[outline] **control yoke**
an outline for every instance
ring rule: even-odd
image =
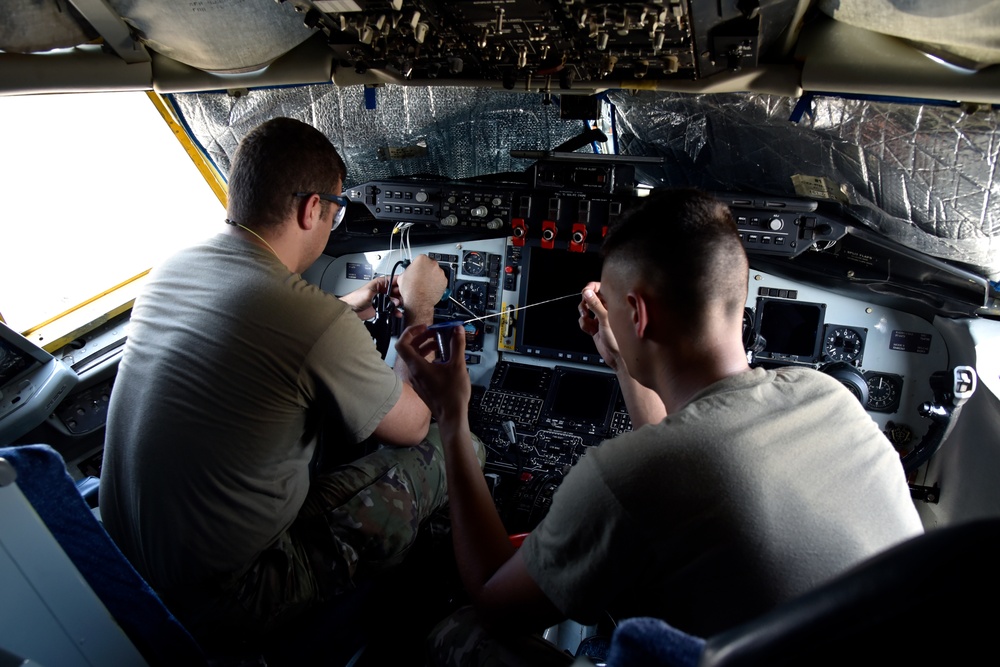
[[[932,422],[926,434],[914,449],[902,457],[903,469],[908,473],[918,468],[925,463],[935,454],[954,427],[961,408],[974,392],[977,385],[977,375],[974,367],[962,365],[947,371],[935,372],[929,380],[934,396],[934,401],[922,403],[918,410],[919,414]]]

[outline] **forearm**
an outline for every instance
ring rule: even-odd
[[[667,412],[660,397],[652,390],[642,385],[631,376],[624,364],[620,364],[616,373],[634,430],[644,425],[659,423],[667,416]]]
[[[500,567],[510,559],[514,551],[494,504],[472,447],[467,412],[440,418],[438,422],[444,446],[454,550],[460,575],[465,588],[475,604],[481,600],[485,586]]]
[[[464,335],[451,336],[448,362],[430,364],[426,358],[437,346],[433,332],[419,326],[403,331],[396,348],[401,358],[405,359],[413,375],[414,386],[437,418],[444,451],[454,551],[461,580],[481,618],[488,627],[534,631],[545,627],[561,615],[530,576],[522,558],[513,548],[494,505],[471,442],[468,415],[471,387],[464,359]]]
[[[373,296],[367,286],[358,290],[337,297],[349,306],[355,313],[371,307]]]
[[[342,301],[348,305],[362,320],[370,319],[376,315],[373,301],[376,296],[390,291],[389,280],[388,276],[380,276],[368,282],[364,286],[349,293],[338,297]]]
[[[434,308],[434,304],[411,304],[404,302],[404,323],[407,327],[420,324],[429,325],[433,324]]]
[[[412,309],[408,308],[404,310],[404,323],[407,327],[417,324],[422,324],[429,325],[433,323],[433,304],[429,307],[415,307]],[[397,356],[393,368],[397,375],[405,382],[412,385],[410,374],[406,364],[402,357]],[[431,356],[427,356],[428,361],[434,360]]]

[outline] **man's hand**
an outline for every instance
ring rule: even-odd
[[[597,350],[608,366],[616,372],[634,429],[646,424],[661,422],[666,416],[666,410],[659,396],[650,388],[640,385],[630,374],[626,364],[622,361],[619,348],[609,323],[607,310],[600,295],[600,282],[591,282],[584,287],[579,308],[580,315],[579,324],[582,330],[592,336]]]
[[[620,365],[621,360],[619,348],[609,323],[607,310],[600,294],[600,282],[589,282],[582,291],[582,299],[578,307],[580,313],[579,326],[586,333],[592,336],[597,350],[609,368],[617,371]]]
[[[399,303],[399,289],[395,282],[390,286],[390,276],[380,276],[375,278],[356,290],[339,298],[350,306],[360,319],[365,320],[371,319],[376,314],[373,304],[373,299],[380,294],[389,294],[395,303]]]
[[[397,354],[405,362],[413,388],[430,409],[435,418],[442,422],[466,414],[471,394],[471,384],[465,365],[465,330],[457,325],[450,338],[449,362],[430,362],[426,359],[437,349],[436,334],[425,325],[420,324],[409,327],[402,332],[396,345]]]
[[[436,261],[425,255],[418,255],[398,279],[398,287],[407,324],[430,324],[433,320],[433,307],[442,298],[448,283],[446,276]]]
[[[418,324],[403,331],[396,346],[399,358],[405,361],[415,390],[437,418],[444,448],[453,544],[458,570],[464,586],[482,620],[490,627],[505,631],[538,632],[564,618],[531,578],[521,557],[515,553],[493,502],[478,461],[471,446],[467,411],[471,393],[471,385],[465,365],[465,331],[458,325],[452,335],[448,362],[428,362],[425,357],[437,347],[435,331]]]

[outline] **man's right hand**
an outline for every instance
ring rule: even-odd
[[[425,255],[416,256],[410,265],[399,278],[397,282],[407,324],[430,324],[433,319],[433,306],[441,300],[447,286],[447,277],[436,261]]]
[[[653,389],[640,385],[630,373],[622,359],[618,345],[609,323],[608,313],[600,294],[600,282],[590,282],[582,290],[582,300],[578,307],[580,314],[579,325],[582,330],[592,336],[596,347],[607,365],[617,373],[619,382],[634,429],[638,428],[646,424],[657,423],[663,420],[667,414],[663,402]]]
[[[609,368],[617,371],[621,364],[621,360],[619,348],[609,323],[607,310],[600,295],[600,282],[589,282],[582,291],[582,299],[578,307],[580,314],[579,325],[582,330],[593,338],[597,350]]]
[[[471,384],[465,362],[465,331],[457,324],[449,339],[448,362],[428,362],[437,348],[435,332],[430,330],[424,325],[409,326],[402,332],[396,345],[397,353],[407,366],[413,388],[439,421],[466,415],[471,395]]]

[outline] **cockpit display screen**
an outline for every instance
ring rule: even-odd
[[[564,250],[550,250],[537,247],[526,247],[527,254],[518,305],[538,304],[555,298],[559,300],[523,310],[518,315],[516,351],[520,353],[587,363],[601,363],[591,337],[580,330],[578,306],[581,298],[560,298],[574,293],[578,295],[588,282],[600,280],[602,262],[600,256],[593,252],[581,253]]]
[[[758,298],[756,310],[756,327],[758,335],[762,337],[764,342],[763,350],[757,353],[757,358],[809,363],[817,362],[820,358],[823,326],[825,317],[826,304],[793,301],[780,299]]]
[[[546,391],[550,372],[547,368],[515,364],[508,364],[497,387],[501,391],[544,396]]]
[[[565,419],[574,422],[587,422],[599,427],[604,424],[609,408],[615,404],[616,381],[614,376],[604,373],[573,370],[559,367],[556,374],[547,416],[551,419]]]

